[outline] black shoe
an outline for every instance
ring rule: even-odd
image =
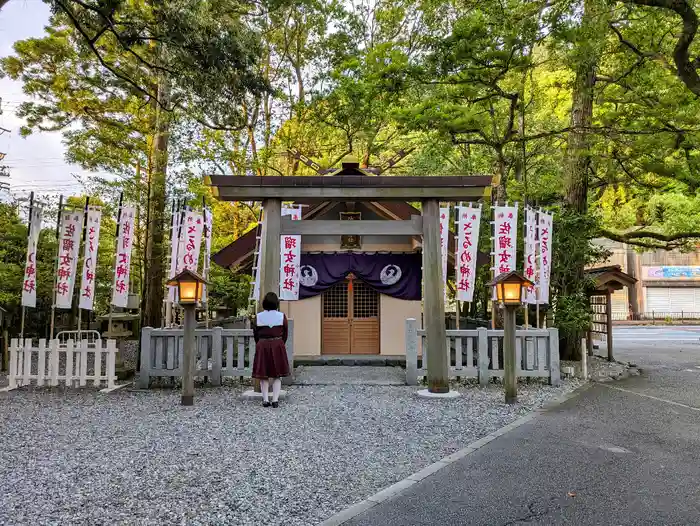
[[[272,406],[273,408],[277,408],[279,407],[279,403],[277,402],[272,402]]]
[[[271,406],[270,402],[264,402],[262,403],[263,407],[269,407]]]

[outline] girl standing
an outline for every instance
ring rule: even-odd
[[[271,291],[265,295],[262,305],[263,311],[257,314],[253,325],[254,337],[256,344],[256,352],[253,365],[253,378],[259,379],[263,400],[263,407],[272,407],[277,408],[279,404],[278,400],[281,389],[281,377],[290,376],[290,370],[287,358],[285,343],[288,335],[288,322],[285,314],[279,311],[279,300],[277,295]],[[272,404],[270,404],[268,391],[271,382],[273,391]]]

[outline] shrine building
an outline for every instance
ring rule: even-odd
[[[280,269],[279,235],[292,234],[301,235],[301,248],[299,300],[281,302],[281,308],[294,323],[294,352],[296,357],[313,357],[323,355],[368,355],[405,356],[405,320],[411,317],[424,322],[423,307],[435,296],[434,316],[444,330],[444,280],[440,263],[438,211],[440,201],[478,201],[490,185],[491,178],[483,176],[378,176],[361,169],[356,162],[344,162],[342,168],[323,176],[251,177],[212,176],[206,179],[219,199],[241,201],[263,201],[264,212],[272,223],[263,220],[262,241],[275,248],[266,256],[267,248],[262,246],[260,294],[279,289],[279,271],[264,273],[265,261],[269,268]],[[237,272],[252,272],[258,230],[254,228],[213,256],[214,263]],[[281,201],[302,207],[301,221],[295,221],[286,216],[281,217]],[[437,227],[437,244],[428,257],[422,252],[428,238],[432,247],[435,242],[427,223],[426,214],[430,216],[430,228]],[[454,269],[454,237],[449,233],[448,269]],[[422,211],[409,203],[423,201]],[[433,270],[431,278],[422,270],[429,267]],[[430,298],[423,297],[432,282]]]

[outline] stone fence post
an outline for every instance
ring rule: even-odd
[[[406,356],[406,385],[418,385],[418,346],[417,323],[416,319],[412,318],[407,318],[405,326]],[[424,356],[426,351],[424,348],[423,350]]]
[[[293,384],[294,380],[294,319],[288,319],[288,337],[285,343],[287,355],[287,358],[290,370],[290,376],[282,378],[282,385],[289,385]]]
[[[478,374],[480,386],[487,386],[489,382],[489,362],[490,364],[488,349],[488,330],[482,327],[477,329],[478,339]]]
[[[549,328],[549,354],[548,358],[549,374],[549,384],[553,386],[559,386],[560,382],[560,367],[559,344],[559,336],[557,328]]]
[[[152,362],[151,349],[151,334],[153,330],[151,327],[145,327],[142,329],[141,336],[140,364],[138,386],[141,389],[148,389],[150,381],[149,374],[149,369]]]
[[[215,327],[212,331],[212,361],[211,382],[213,386],[221,386],[221,377],[223,361],[223,329],[220,327]]]

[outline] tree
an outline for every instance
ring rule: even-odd
[[[145,228],[148,234],[143,244],[146,289],[143,300],[145,324],[160,326],[163,296],[164,232],[169,138],[172,124],[183,119],[218,128],[241,128],[241,107],[248,93],[258,96],[268,88],[259,78],[254,59],[257,33],[241,24],[242,12],[232,10],[234,3],[221,1],[218,12],[210,3],[197,7],[187,4],[181,14],[170,4],[115,4],[107,15],[84,1],[72,11],[64,10],[54,18],[45,38],[19,42],[15,47],[18,56],[4,59],[3,68],[11,77],[23,80],[26,93],[39,98],[39,102],[24,103],[17,114],[28,119],[23,134],[39,129],[64,130],[68,145],[68,158],[88,168],[105,168],[122,176],[135,191],[133,196],[146,212]],[[197,65],[197,60],[210,60],[209,69],[218,68],[215,73]],[[215,46],[222,41],[226,46],[221,57]],[[86,40],[87,28],[95,29],[94,38]],[[159,90],[154,98],[143,85]],[[112,71],[110,60],[118,63],[119,71]],[[79,129],[67,129],[77,122],[81,123]],[[115,74],[104,76],[105,68]],[[194,32],[185,40],[186,31]],[[203,57],[204,52],[217,56]]]
[[[259,36],[244,23],[244,17],[275,6],[275,2],[251,4],[230,0],[203,2],[196,0],[130,2],[126,0],[112,0],[107,3],[97,0],[45,0],[56,14],[61,14],[80,36],[83,46],[90,50],[101,66],[121,82],[168,111],[178,108],[212,128],[237,129],[242,126],[240,109],[243,98],[249,92],[261,93],[267,91],[267,84],[254,69],[259,49]],[[144,71],[153,78],[164,73],[173,81],[173,95],[166,97],[153,84],[144,80]],[[156,59],[143,51],[154,46],[167,50]]]

